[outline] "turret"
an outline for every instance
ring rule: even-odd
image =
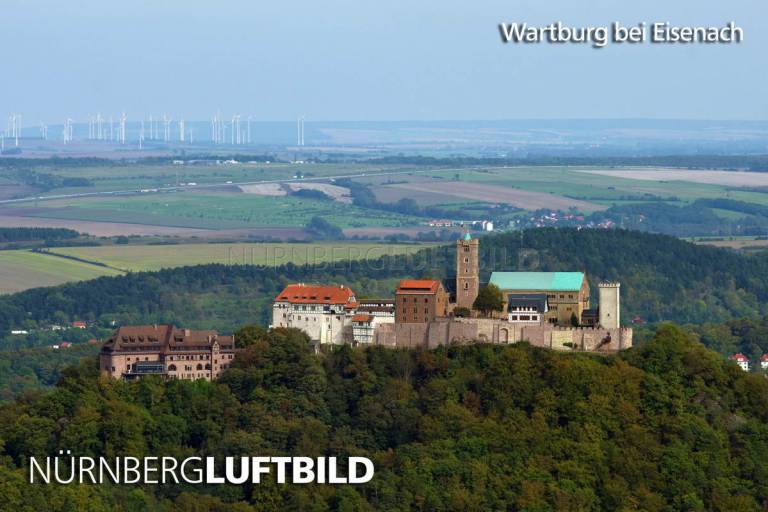
[[[609,329],[620,328],[620,282],[604,282],[599,284],[599,323],[601,327]]]

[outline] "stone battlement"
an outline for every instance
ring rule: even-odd
[[[395,347],[432,349],[442,345],[480,343],[509,344],[526,341],[535,346],[558,350],[608,353],[630,348],[632,344],[632,329],[627,327],[607,329],[600,327],[563,327],[550,325],[528,324],[513,324],[500,319],[486,318],[443,318],[430,323],[418,324],[385,324],[377,327],[373,337],[373,344]]]

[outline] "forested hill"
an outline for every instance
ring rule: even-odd
[[[215,328],[228,333],[248,322],[268,324],[271,301],[287,282],[324,282],[350,285],[359,297],[391,297],[398,278],[427,276],[447,277],[452,275],[455,264],[455,248],[450,245],[420,252],[417,256],[387,257],[373,261],[356,261],[305,267],[290,265],[275,267],[207,265],[109,277],[51,288],[35,289],[0,298],[0,330],[3,347],[44,344],[51,340],[39,333],[20,338],[7,336],[11,329],[37,330],[51,324],[84,319],[108,329],[112,321],[119,323],[173,322],[193,328]],[[681,323],[718,322],[746,316],[754,317],[765,314],[768,302],[768,254],[744,255],[717,248],[698,246],[667,236],[615,230],[542,229],[526,231],[522,238],[517,234],[486,236],[481,241],[484,279],[493,270],[582,270],[588,272],[596,301],[597,282],[604,279],[622,281],[623,314],[625,323],[638,315],[647,321],[671,320]]]
[[[0,510],[189,511],[239,512],[293,510],[338,511],[408,510],[435,511],[525,510],[532,511],[704,510],[726,512],[767,510],[768,491],[768,379],[746,373],[669,325],[645,346],[617,355],[562,354],[521,344],[509,346],[459,346],[428,351],[400,351],[376,347],[360,350],[344,346],[326,355],[314,356],[305,335],[296,330],[248,331],[237,338],[250,344],[217,383],[146,379],[132,384],[100,377],[94,360],[68,371],[54,391],[30,395],[0,408]],[[117,456],[215,456],[221,462],[225,456],[365,456],[372,459],[377,472],[370,483],[359,485],[277,485],[271,478],[257,485],[29,485],[27,464],[30,456],[43,457],[70,449],[73,456],[105,456],[111,463]]]

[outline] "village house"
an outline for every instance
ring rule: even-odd
[[[736,362],[741,369],[746,372],[750,372],[750,361],[745,355],[741,353],[737,353],[730,357],[729,360]]]

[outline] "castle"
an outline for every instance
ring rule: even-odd
[[[590,288],[585,274],[581,272],[492,272],[489,283],[501,291],[503,299],[502,311],[483,316],[474,306],[481,289],[479,240],[466,233],[456,244],[456,280],[447,284],[435,279],[402,279],[395,291],[395,299],[359,301],[349,286],[290,284],[274,300],[272,327],[292,327],[303,329],[316,344],[371,344],[392,347],[430,348],[457,343],[483,342],[505,344],[526,341],[534,345],[553,349],[598,352],[612,352],[632,347],[632,329],[620,326],[620,283],[606,282],[598,284],[599,308],[591,308]]]

